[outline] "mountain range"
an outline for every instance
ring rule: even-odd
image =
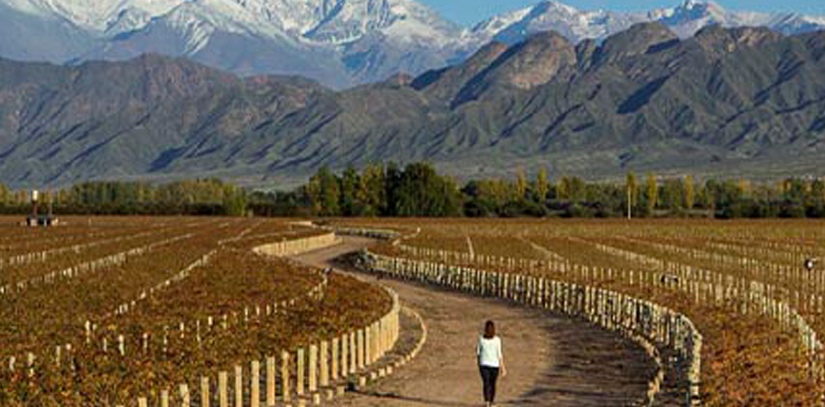
[[[180,56],[243,76],[266,74],[301,75],[337,89],[383,80],[400,72],[416,76],[428,70],[460,63],[492,40],[512,46],[539,32],[556,31],[574,43],[589,39],[599,41],[641,22],[659,22],[683,38],[687,38],[708,25],[720,25],[724,27],[763,26],[784,34],[798,34],[825,29],[825,18],[788,13],[771,14],[727,11],[715,3],[690,0],[676,7],[633,13],[579,10],[557,2],[543,2],[531,7],[492,17],[471,28],[464,28],[443,18],[427,7],[412,0],[0,0],[0,57],[22,61],[78,64],[93,60],[129,60],[146,53]]]
[[[725,28],[712,24],[685,38],[664,24],[645,22],[604,38],[575,41],[557,31],[541,31],[519,42],[492,41],[457,63],[414,76],[398,74],[384,81],[336,91],[307,79],[291,76],[239,76],[184,58],[148,54],[126,61],[90,61],[71,66],[0,59],[0,180],[13,186],[58,186],[89,179],[160,180],[215,176],[254,186],[285,188],[305,180],[307,175],[324,165],[336,169],[382,161],[431,161],[442,171],[462,178],[507,176],[522,167],[531,172],[546,166],[553,175],[569,174],[593,178],[621,178],[626,170],[763,178],[824,174],[825,143],[825,31],[788,35],[766,27]]]

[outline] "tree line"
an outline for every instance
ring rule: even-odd
[[[360,172],[350,167],[339,175],[325,168],[318,171],[307,184],[291,192],[255,193],[249,198],[255,213],[276,216],[418,216],[437,217],[456,216],[479,217],[638,217],[795,218],[825,218],[825,182],[819,178],[809,180],[793,178],[774,183],[759,183],[738,179],[709,179],[699,182],[689,175],[681,177],[662,177],[650,172],[640,176],[628,171],[623,182],[589,182],[574,176],[563,176],[553,181],[543,168],[530,178],[520,169],[514,178],[480,179],[459,184],[455,179],[438,174],[432,166],[424,163],[412,163],[402,169],[394,164],[368,166]]]
[[[432,166],[424,163],[412,163],[402,169],[395,164],[381,165],[368,165],[360,172],[350,167],[339,175],[326,168],[321,169],[309,179],[307,184],[291,192],[253,193],[250,198],[252,213],[270,216],[284,216],[405,217],[415,216],[432,217],[444,217],[461,216],[463,212],[463,201],[458,183],[451,178],[439,175]]]
[[[61,214],[229,215],[353,217],[525,217],[696,217],[737,218],[825,218],[825,182],[820,179],[793,178],[771,183],[758,183],[740,179],[707,179],[699,182],[691,176],[663,177],[648,172],[641,177],[629,171],[621,182],[589,182],[579,177],[567,176],[551,179],[544,168],[529,178],[521,169],[514,178],[477,179],[461,184],[453,178],[439,174],[430,164],[412,163],[402,167],[390,163],[369,165],[359,171],[351,167],[338,174],[325,167],[316,172],[306,184],[291,191],[262,192],[252,191],[215,179],[182,181],[159,185],[141,182],[85,182],[68,188],[41,192],[41,214],[48,207]],[[30,191],[9,189],[0,183],[0,213],[25,213],[31,210]]]
[[[140,215],[217,215],[236,216],[245,215],[247,208],[247,191],[237,186],[214,179],[188,180],[159,185],[142,182],[86,182],[63,189],[39,191],[39,213],[44,214],[51,210],[58,214]],[[0,183],[0,212],[11,214],[27,213],[31,211],[32,191],[24,190],[13,191]]]

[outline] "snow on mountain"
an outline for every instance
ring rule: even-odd
[[[576,43],[586,38],[600,40],[622,31],[639,22],[660,22],[682,37],[689,37],[708,25],[718,24],[726,27],[749,26],[765,26],[788,35],[817,30],[825,29],[825,17],[812,17],[786,13],[765,13],[729,11],[712,1],[704,2],[693,0],[687,0],[676,7],[651,10],[646,13],[624,13],[599,10],[582,10],[554,1],[547,1],[528,8],[494,17],[478,25],[472,29],[470,37],[476,42],[483,43],[492,39],[508,43],[518,42],[535,33],[554,29]]]
[[[411,0],[0,0],[13,8],[25,13],[64,20],[97,35],[111,37],[143,29],[156,19],[173,19],[175,25],[191,28],[191,24],[201,24],[219,31],[239,32],[276,37],[291,37],[295,39],[323,44],[342,44],[358,40],[368,34],[378,31],[410,40],[429,40],[441,43],[461,32],[459,27],[443,19],[427,7]]]
[[[675,8],[663,10],[664,12],[658,12],[649,13],[649,20],[661,22],[682,37],[687,37],[691,36],[704,27],[713,24],[717,24],[726,25],[730,19],[735,18],[734,16],[728,16],[728,13],[717,4],[712,2],[702,3],[691,0],[687,0],[686,2]],[[661,18],[656,18],[659,14],[663,14]],[[752,19],[757,16],[750,16]]]
[[[763,26],[787,34],[796,34],[825,29],[825,18],[806,16],[793,13],[766,13],[743,11],[729,11],[713,1],[701,2],[694,0],[686,0],[683,4],[672,9],[665,9],[669,16],[655,18],[655,14],[651,15],[651,21],[659,21],[668,26],[675,32],[683,37],[689,37],[708,25],[718,24],[724,27]]]
[[[476,25],[471,31],[478,39],[489,42],[500,32],[524,20],[533,10],[532,8],[526,8],[524,9],[518,10],[495,16]]]
[[[633,13],[578,9],[556,1],[544,1],[530,7],[495,16],[467,30],[443,18],[428,7],[414,0],[0,0],[0,57],[61,62],[91,59],[126,59],[151,51],[189,58],[243,74],[264,73],[305,74],[343,70],[353,84],[383,79],[400,71],[415,75],[429,69],[460,61],[493,40],[513,44],[535,33],[553,30],[576,42],[589,38],[601,40],[640,22],[659,21],[684,38],[711,24],[726,26],[766,26],[788,35],[825,28],[825,17],[728,11],[715,3],[688,0],[676,7]],[[312,77],[328,84],[342,85],[338,74],[334,81],[319,74]]]
[[[0,11],[6,19],[19,20],[21,15],[47,22],[57,22],[89,37],[68,45],[63,31],[54,30],[55,34],[44,33],[41,44],[33,48],[43,52],[25,52],[26,48],[0,38],[0,56],[23,57],[27,60],[45,60],[59,63],[92,59],[118,60],[131,58],[147,51],[189,57],[204,63],[245,74],[265,73],[302,74],[319,70],[293,64],[297,60],[312,64],[315,59],[328,72],[345,65],[352,68],[353,83],[385,79],[369,75],[393,74],[400,69],[416,74],[446,62],[445,52],[462,36],[463,28],[444,19],[425,5],[412,0],[0,0]],[[335,79],[327,77],[313,77],[327,84],[342,85],[338,74]],[[65,52],[54,53],[62,48],[74,50],[68,59]],[[233,49],[215,49],[230,44]],[[4,32],[18,30],[6,26]],[[278,61],[277,51],[285,61]]]
[[[643,16],[634,14],[622,14],[602,10],[582,11],[559,2],[551,1],[540,3],[532,7],[512,13],[507,14],[502,18],[494,18],[480,24],[473,29],[473,33],[477,41],[484,42],[491,39],[510,44],[522,41],[527,36],[540,32],[553,30],[558,32],[575,42],[588,38],[603,38],[611,34],[628,28],[635,23],[641,22],[646,20]],[[503,25],[504,21],[514,21],[508,25]]]
[[[398,42],[405,42],[417,44],[424,42],[431,46],[439,47],[462,33],[460,27],[445,20],[425,5],[409,0],[339,0],[336,6],[324,13],[322,19],[314,27],[303,34],[304,38],[310,41],[331,44],[344,44],[357,41],[371,34],[380,33]]]
[[[277,37],[279,33],[275,28],[264,24],[252,15],[250,11],[239,6],[235,3],[218,0],[198,0],[200,1],[181,4],[161,18],[170,28],[180,33],[185,40],[186,46],[185,55],[192,55],[204,48],[210,40],[213,34],[217,31],[228,33],[247,35],[255,35]]]
[[[660,21],[685,38],[711,23],[729,26],[756,25],[767,26],[784,33],[795,33],[825,28],[825,17],[810,17],[794,14],[776,14],[727,11],[716,3],[687,0],[677,7],[658,9],[645,13],[623,13],[600,10],[581,10],[556,1],[543,1],[534,6],[492,17],[467,31],[442,18],[428,7],[413,0],[0,0],[0,2],[25,13],[64,20],[101,37],[109,38],[143,29],[156,19],[170,19],[170,26],[178,26],[192,37],[192,50],[198,50],[215,30],[277,38],[286,38],[326,46],[337,46],[355,42],[378,32],[396,43],[426,44],[431,47],[473,48],[495,39],[508,43],[517,42],[534,33],[555,30],[576,42],[586,38],[602,39],[639,22]]]
[[[57,18],[70,22],[78,27],[97,33],[105,33],[111,25],[116,24],[121,15],[130,15],[130,17],[144,16],[149,18],[136,18],[133,26],[123,28],[134,29],[146,24],[150,18],[165,14],[183,1],[180,0],[3,0],[3,2],[20,11],[30,14],[44,17]]]

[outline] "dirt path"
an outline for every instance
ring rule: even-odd
[[[653,374],[652,364],[641,349],[622,340],[616,335],[600,330],[580,321],[558,316],[544,311],[515,306],[501,301],[479,298],[420,285],[390,280],[380,280],[398,292],[403,303],[421,314],[429,328],[429,339],[421,354],[412,362],[364,394],[347,396],[336,401],[338,406],[482,406],[481,385],[474,354],[478,334],[485,320],[495,319],[504,347],[504,353],[509,375],[499,381],[498,405],[519,406],[617,406],[638,405],[647,387],[647,381]],[[371,243],[368,239],[346,238],[342,245],[297,257],[302,262],[321,267],[329,266],[335,257],[361,248]]]

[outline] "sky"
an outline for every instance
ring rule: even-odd
[[[526,7],[537,3],[541,0],[418,0],[430,6],[438,11],[448,19],[467,26],[471,26],[494,15]],[[730,10],[739,10],[781,12],[795,12],[825,16],[825,0],[788,0],[784,1],[770,0],[716,0],[717,3]],[[580,9],[601,9],[621,11],[645,11],[656,8],[673,7],[683,2],[683,0],[562,0],[562,2]]]

